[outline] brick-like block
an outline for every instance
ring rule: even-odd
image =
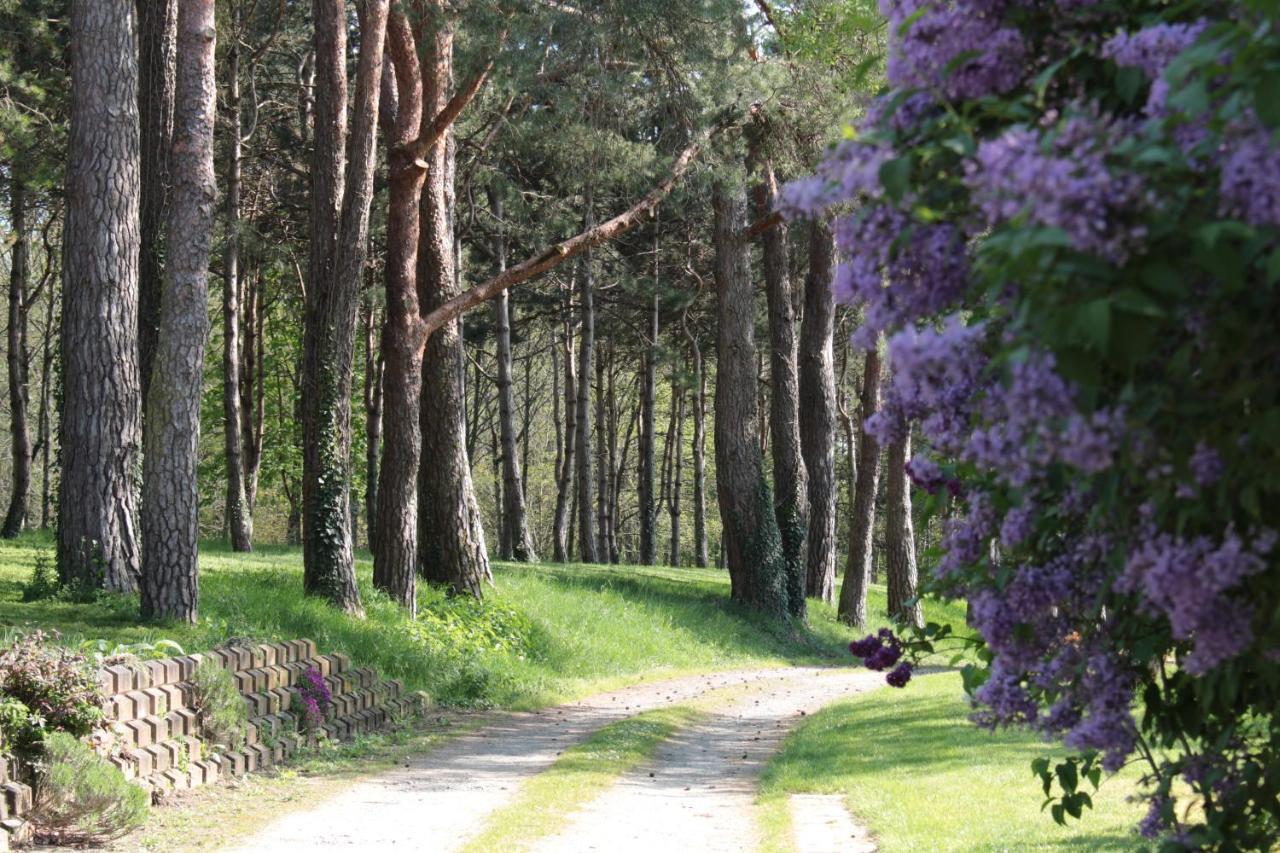
[[[172,710],[184,707],[187,703],[187,697],[182,687],[177,684],[167,684],[156,688],[164,695],[164,699],[166,706],[166,710]]]
[[[153,744],[138,752],[145,753],[150,757],[151,768],[149,773],[144,775],[152,775],[161,773],[172,765],[172,753],[162,744]]]
[[[105,672],[111,675],[113,682],[113,687],[109,692],[113,694],[124,693],[135,689],[135,675],[133,670],[129,667],[119,664],[106,667]]]
[[[223,759],[222,769],[224,773],[229,773],[233,776],[242,776],[246,771],[246,761],[244,753],[240,751],[234,751],[226,754]]]
[[[158,687],[168,683],[167,676],[163,660],[146,661],[143,665],[147,672],[149,681],[151,686]]]
[[[153,731],[151,727],[147,722],[147,717],[142,720],[137,720],[131,721],[125,725],[127,732],[127,739],[135,745],[139,747],[145,747],[154,742]]]
[[[189,773],[177,768],[171,768],[160,775],[169,783],[173,789],[184,789],[190,787],[190,778]]]
[[[148,699],[150,709],[148,714],[161,715],[167,714],[171,709],[169,702],[169,696],[162,688],[156,687],[144,689],[143,693]]]
[[[154,765],[154,754],[148,749],[137,749],[125,754],[124,758],[132,767],[136,768],[136,777],[143,778],[150,776],[156,769]]]

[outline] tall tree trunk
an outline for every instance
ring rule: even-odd
[[[679,382],[673,366],[672,387],[672,397],[674,433],[672,451],[672,474],[668,500],[670,524],[670,534],[669,565],[681,566],[681,517],[685,407],[687,395]]]
[[[54,351],[53,342],[56,333],[55,309],[57,301],[57,291],[51,289],[47,297],[44,331],[41,373],[40,407],[38,416],[39,430],[38,444],[40,449],[42,475],[40,528],[48,529],[50,522],[52,483],[52,456],[53,362]],[[51,253],[46,262],[52,265],[53,259]]]
[[[706,522],[705,473],[705,437],[706,381],[702,352],[695,335],[685,325],[685,334],[690,344],[692,376],[692,388],[695,394],[692,407],[694,424],[693,445],[693,483],[695,564],[702,569],[710,565]]]
[[[831,286],[834,255],[834,243],[830,227],[816,220],[809,228],[809,268],[805,283],[803,319],[801,325],[799,366],[800,437],[808,483],[809,522],[808,527],[806,585],[807,594],[829,603],[834,602],[836,553],[836,485],[834,437],[836,425],[836,405],[833,354],[834,308]]]
[[[527,513],[515,423],[515,404],[512,375],[513,367],[511,332],[511,307],[508,293],[504,291],[493,301],[496,331],[497,386],[501,451],[504,538],[509,548],[506,558],[521,562],[535,562],[537,558],[528,526]],[[505,221],[501,193],[495,185],[488,188],[490,207],[497,224],[494,248],[499,273],[506,269]]]
[[[806,582],[808,515],[807,476],[802,454],[800,427],[800,394],[797,327],[787,253],[786,229],[780,225],[764,231],[761,238],[770,338],[770,427],[772,450],[775,512],[781,536],[787,575],[786,580],[789,613],[793,618],[804,619],[806,611]],[[776,205],[777,187],[772,165],[764,163],[763,181],[755,190],[757,216],[767,216]]]
[[[222,315],[223,323],[223,406],[225,459],[227,478],[226,505],[226,525],[233,552],[247,552],[252,550],[252,515],[249,511],[245,485],[243,418],[241,407],[240,323],[241,307],[240,255],[242,150],[240,76],[240,47],[237,39],[233,38],[227,52],[227,104],[229,141],[226,184],[226,241],[224,253]],[[239,30],[239,4],[231,4],[232,32]]]
[[[139,369],[142,399],[146,399],[158,340],[163,282],[164,231],[171,188],[170,162],[174,123],[177,14],[177,0],[137,0],[137,24],[139,43],[138,87],[141,161],[140,233],[141,245],[138,284],[138,325]]]
[[[421,407],[422,461],[419,466],[419,565],[428,581],[447,584],[454,593],[482,596],[482,586],[491,576],[479,508],[474,491],[466,445],[465,392],[463,379],[464,349],[460,321],[454,319],[429,337],[423,367],[423,397],[431,403]],[[455,165],[453,133],[447,130],[426,156],[428,167],[422,201],[420,246],[417,271],[420,305],[427,312],[460,292],[454,238],[454,187]],[[437,28],[426,46],[424,69],[424,111],[434,116],[441,112],[451,96],[453,72],[453,29],[444,17],[443,0],[432,0]]]
[[[887,604],[890,618],[918,627],[924,627],[923,609],[918,597],[918,576],[915,549],[910,488],[905,468],[910,455],[910,433],[890,443],[887,453],[886,510],[885,525],[886,541]]]
[[[7,367],[9,387],[13,488],[0,537],[14,538],[26,527],[27,506],[31,483],[32,451],[28,419],[29,390],[28,375],[27,331],[29,251],[26,217],[26,187],[11,163],[10,226],[14,234],[10,263],[10,285],[8,299]]]
[[[595,563],[598,559],[594,518],[592,422],[591,415],[591,383],[595,343],[594,328],[595,321],[594,302],[594,274],[593,253],[589,250],[584,253],[579,281],[580,332],[577,377],[578,382],[576,426],[577,430],[577,501],[579,552],[582,563]],[[592,192],[588,189],[585,202],[587,229],[594,225]]]
[[[208,301],[208,267],[217,195],[213,150],[216,103],[214,0],[183,0],[178,18],[179,60],[176,77],[172,162],[174,183],[166,230],[167,264],[153,374],[147,397],[147,429],[144,438],[142,525],[144,541],[140,610],[144,619],[168,619],[194,623],[197,618],[199,513],[197,470],[199,459],[200,411],[205,346],[209,330]]]
[[[370,296],[365,311],[365,368],[364,397],[366,424],[365,462],[366,476],[365,512],[368,543],[371,551],[376,551],[377,547],[377,498],[383,414],[383,358],[378,340],[379,317],[372,298],[373,290],[370,286]]]
[[[571,558],[572,550],[569,543],[573,517],[570,511],[571,495],[574,491],[577,443],[577,378],[573,352],[572,311],[569,294],[566,292],[564,310],[563,354],[564,374],[564,447],[560,466],[557,472],[557,494],[553,526],[554,560],[559,563],[567,562]]]
[[[68,146],[67,203],[64,240],[60,462],[61,473],[58,528],[58,564],[60,580],[117,591],[134,591],[139,583],[140,555],[137,528],[138,491],[136,482],[141,440],[138,335],[139,195],[139,133],[134,0],[73,0],[71,7],[71,126]]]
[[[857,450],[857,475],[850,519],[848,561],[839,600],[838,617],[841,621],[859,628],[865,627],[867,615],[867,588],[871,581],[873,557],[873,535],[875,516],[875,500],[879,481],[880,461],[880,443],[864,429],[866,420],[878,411],[881,364],[878,350],[867,350],[865,357],[860,405]]]
[[[620,471],[618,451],[618,412],[616,386],[618,370],[616,365],[614,343],[611,338],[609,348],[610,368],[607,379],[607,420],[606,439],[608,447],[606,476],[608,515],[609,523],[606,539],[608,561],[612,564],[617,564],[620,560],[619,537],[619,528],[621,524],[620,509]]]
[[[388,18],[387,45],[392,62],[396,99],[393,105],[384,93],[382,117],[388,149],[389,202],[386,228],[387,248],[385,267],[386,310],[382,338],[385,447],[378,475],[373,584],[410,611],[416,612],[416,579],[418,571],[418,471],[421,451],[420,408],[422,381],[421,341],[415,325],[420,310],[417,276],[420,235],[420,200],[427,171],[416,165],[404,146],[415,137],[421,125],[424,106],[421,71],[413,33],[403,12],[397,10]]]
[[[369,210],[372,197],[379,90],[389,0],[365,0],[360,5],[360,47],[351,137],[347,135],[346,10],[343,0],[313,0],[316,59],[315,147],[311,177],[311,246],[304,330],[302,389],[304,446],[304,587],[309,594],[325,596],[331,604],[352,613],[362,613],[356,584],[349,518],[351,478],[351,399],[354,346],[361,279],[367,250]]]
[[[595,417],[597,432],[595,467],[595,482],[597,541],[597,555],[600,562],[610,563],[609,554],[610,528],[611,524],[608,483],[608,461],[607,376],[612,368],[612,347],[597,356],[595,363],[596,378],[595,389]]]
[[[264,435],[265,407],[265,323],[262,279],[260,275],[251,278],[246,300],[242,299],[244,322],[242,340],[241,376],[240,380],[241,394],[240,410],[242,423],[244,480],[248,526],[251,537],[261,465]]]
[[[657,560],[657,508],[655,498],[656,409],[656,382],[659,324],[659,297],[657,291],[656,269],[658,261],[655,253],[655,272],[654,291],[651,298],[641,389],[641,418],[638,479],[640,535],[640,562],[645,565],[653,565]]]
[[[754,338],[755,312],[746,248],[739,236],[744,227],[745,198],[717,184],[713,197],[718,325],[715,412],[715,444],[718,499],[733,600],[780,619],[789,615],[786,569],[770,486],[765,474],[758,433],[756,348]]]

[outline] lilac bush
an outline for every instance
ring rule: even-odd
[[[866,427],[884,441],[912,429],[922,446],[907,471],[942,518],[942,550],[925,582],[928,594],[969,601],[970,631],[937,624],[867,637],[850,649],[901,688],[917,662],[949,645],[973,644],[978,662],[964,671],[978,725],[1026,725],[1066,744],[1068,760],[1035,763],[1056,820],[1079,816],[1091,802],[1084,785],[1133,761],[1141,764],[1149,809],[1138,830],[1167,849],[1269,849],[1280,837],[1280,523],[1280,379],[1276,330],[1280,303],[1280,1],[1138,0],[880,0],[890,33],[886,89],[815,174],[785,188],[782,207],[794,217],[835,212],[840,262],[833,286],[838,299],[862,309],[858,347],[886,337],[891,371],[882,409]]]
[[[310,666],[304,673],[298,685],[299,692],[302,703],[303,721],[307,729],[314,730],[323,725],[332,699],[331,691],[324,677],[316,667]]]

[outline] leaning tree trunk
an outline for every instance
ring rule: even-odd
[[[387,48],[393,62],[396,98],[394,106],[384,94],[382,118],[388,149],[389,202],[386,229],[387,251],[385,264],[386,314],[382,333],[383,383],[383,430],[385,441],[376,490],[373,584],[412,612],[416,611],[416,580],[418,568],[418,472],[421,452],[420,407],[422,380],[421,339],[415,331],[419,312],[417,273],[420,232],[420,199],[427,172],[417,166],[403,146],[417,135],[423,111],[422,79],[415,42],[405,14],[397,10],[388,21]]]
[[[640,564],[653,565],[657,560],[657,502],[655,498],[656,408],[656,383],[659,324],[659,299],[655,274],[654,291],[651,300],[641,387],[641,424],[640,428],[638,484],[640,535]],[[657,263],[655,254],[655,272]]]
[[[139,42],[138,93],[139,102],[141,167],[140,228],[141,249],[138,284],[138,346],[142,400],[146,400],[158,339],[164,270],[162,261],[165,253],[163,239],[171,185],[170,162],[174,123],[176,41],[178,9],[176,0],[137,0],[137,22]]]
[[[515,423],[515,403],[512,378],[513,366],[511,331],[511,311],[509,294],[505,291],[494,300],[497,353],[497,384],[502,471],[503,523],[505,530],[503,538],[510,548],[509,558],[519,562],[536,562],[537,557],[529,530]],[[495,252],[499,272],[506,270],[506,248],[504,215],[500,190],[495,186],[489,186],[488,191],[490,206],[496,222]]]
[[[836,425],[836,408],[833,351],[834,305],[831,287],[834,253],[833,233],[825,223],[816,220],[810,225],[809,246],[809,268],[805,284],[805,305],[801,328],[799,368],[800,414],[800,437],[808,483],[809,523],[808,528],[806,594],[829,603],[834,601],[836,554],[836,485],[834,437]]]
[[[860,405],[857,450],[857,476],[850,516],[848,561],[839,600],[838,617],[841,621],[859,628],[864,627],[867,619],[867,589],[871,580],[873,557],[873,535],[875,516],[875,499],[879,481],[880,449],[877,439],[866,430],[864,422],[878,411],[881,362],[878,350],[866,351]]]
[[[918,597],[918,577],[914,538],[910,489],[906,472],[906,464],[910,454],[910,433],[890,443],[887,454],[885,531],[886,537],[887,595],[888,612],[892,619],[918,627],[924,627],[923,609]]]
[[[7,362],[9,389],[13,488],[0,536],[11,539],[21,533],[26,524],[27,506],[31,483],[32,451],[28,419],[29,388],[28,381],[29,358],[27,353],[28,239],[26,220],[26,189],[22,179],[11,166],[10,227],[14,234],[10,263],[10,285],[8,297],[8,341]]]
[[[241,136],[240,47],[237,39],[232,39],[227,55],[227,104],[229,141],[225,197],[226,237],[224,252],[222,315],[223,323],[223,401],[225,462],[227,479],[226,498],[226,526],[233,552],[252,551],[252,515],[249,510],[245,482],[243,419],[241,408],[241,351],[240,328],[241,300],[240,257],[242,140]],[[232,30],[238,29],[238,5],[232,5]]]
[[[806,578],[808,518],[807,476],[801,450],[797,331],[787,254],[786,230],[780,225],[764,231],[761,239],[770,336],[770,370],[771,386],[769,419],[772,447],[775,510],[786,564],[786,582],[789,613],[793,618],[802,619],[806,616]],[[763,171],[764,182],[756,188],[756,214],[766,216],[776,204],[777,188],[772,167],[766,164]]]
[[[199,458],[200,412],[205,346],[209,331],[207,274],[217,192],[213,161],[213,145],[216,105],[214,0],[183,0],[178,19],[179,62],[176,79],[172,162],[174,182],[166,236],[167,258],[154,370],[147,397],[147,428],[144,448],[142,526],[144,541],[140,610],[144,619],[167,619],[194,623],[197,617],[199,512],[197,470]]]
[[[582,563],[597,563],[596,535],[593,512],[594,502],[591,402],[591,382],[595,341],[594,334],[595,315],[594,308],[594,273],[592,252],[588,251],[584,253],[579,281],[580,336],[579,341],[576,427],[577,431],[577,495],[579,551]],[[587,211],[587,227],[594,225],[592,194],[588,189],[585,203]]]
[[[755,316],[753,290],[748,273],[746,247],[739,236],[744,227],[745,198],[717,184],[713,197],[718,323],[715,411],[715,444],[718,499],[733,600],[780,619],[789,616],[786,567],[770,486],[765,475],[758,431],[756,351],[754,337]]]
[[[430,336],[423,367],[423,399],[429,403],[421,407],[422,461],[419,466],[419,568],[429,581],[447,584],[454,593],[481,597],[483,585],[491,576],[480,511],[474,492],[466,443],[465,392],[463,380],[464,348],[460,321],[455,319]],[[428,165],[421,209],[421,233],[417,272],[420,304],[428,312],[460,292],[454,243],[454,188],[455,164],[453,135],[451,129],[434,145],[426,159]],[[426,47],[424,69],[424,111],[436,116],[449,100],[453,73],[453,29],[442,20]]]
[[[373,191],[379,87],[389,0],[368,0],[360,5],[360,50],[351,134],[347,139],[346,4],[341,0],[313,0],[316,58],[315,142],[311,182],[311,248],[304,328],[302,387],[304,588],[308,594],[325,596],[330,603],[351,613],[362,613],[356,581],[350,523],[351,401],[354,351],[361,279],[367,250],[369,214]]]
[[[138,355],[139,173],[139,137],[134,0],[73,0],[70,11],[71,109],[64,240],[60,455],[61,480],[58,507],[58,567],[61,581],[116,591],[134,591],[139,583],[140,557],[137,529],[137,482],[141,437]]]

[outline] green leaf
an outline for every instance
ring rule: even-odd
[[[1090,343],[1098,352],[1106,352],[1111,332],[1111,303],[1109,298],[1101,298],[1084,304],[1077,310],[1076,321],[1076,327],[1086,342]]]
[[[1280,70],[1272,70],[1261,75],[1255,82],[1253,94],[1255,111],[1262,122],[1272,129],[1280,128]]]
[[[1065,825],[1064,806],[1060,803],[1055,803],[1051,808],[1051,813],[1055,822],[1060,825]]]
[[[879,172],[880,179],[890,200],[897,201],[902,199],[908,189],[912,168],[911,157],[901,157],[888,161],[882,165]]]
[[[1068,794],[1075,793],[1078,783],[1078,773],[1076,763],[1069,761],[1059,764],[1056,768],[1056,773],[1063,788]]]

